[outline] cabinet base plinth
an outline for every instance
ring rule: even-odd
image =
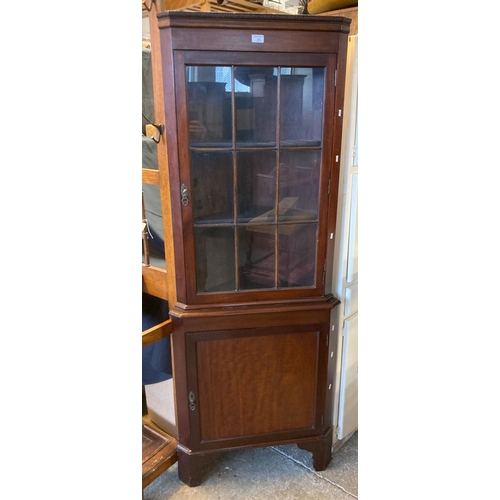
[[[326,469],[332,458],[332,428],[330,428],[326,434],[314,440],[297,443],[298,447],[312,453],[313,457],[313,466],[316,471],[322,471]]]
[[[203,474],[203,470],[207,464],[217,459],[220,454],[220,451],[197,453],[190,453],[185,451],[179,447],[177,451],[178,459],[178,478],[187,485],[191,487],[199,486],[201,483]]]
[[[179,479],[187,485],[191,487],[199,486],[202,482],[204,469],[210,463],[214,461],[218,458],[222,451],[227,452],[235,451],[237,448],[230,449],[198,452],[187,452],[180,446],[177,451],[178,459],[178,473]],[[295,444],[301,449],[311,452],[313,460],[313,466],[316,471],[322,471],[327,468],[332,458],[332,427],[324,435],[308,439],[297,440]],[[294,444],[294,442],[287,441],[280,443],[270,443],[268,446],[283,444]],[[264,447],[267,445],[262,445],[259,447]]]

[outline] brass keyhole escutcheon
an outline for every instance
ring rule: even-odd
[[[181,202],[183,206],[187,206],[189,203],[189,190],[187,185],[186,184],[182,184],[181,189]]]

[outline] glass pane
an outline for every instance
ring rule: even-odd
[[[324,80],[324,68],[281,68],[281,114],[280,119],[281,131],[281,144],[297,144],[320,145],[322,137]]]
[[[241,86],[235,85],[236,120],[237,140],[238,145],[261,146],[272,146],[276,144],[277,91],[277,77],[273,75],[275,68],[267,67],[235,67],[235,82]]]
[[[308,223],[306,224],[284,224],[279,226],[278,244],[279,248],[278,268],[279,274],[279,287],[314,286],[316,245],[317,235],[317,223]]]
[[[256,222],[275,222],[276,188],[276,151],[253,151],[251,152],[238,152],[237,157],[238,197],[238,222],[247,222],[253,220]]]
[[[143,136],[142,139],[142,168],[154,170],[158,170],[158,163],[157,150],[158,146],[156,142],[152,138]]]
[[[239,271],[240,289],[271,288],[275,288],[275,239],[276,225],[265,225],[249,224],[238,228],[239,248]]]
[[[142,122],[142,134],[146,135],[146,125],[149,124],[155,120],[154,107],[153,84],[152,76],[153,70],[152,71],[151,48],[143,48],[142,51]]]
[[[227,74],[231,75],[231,67],[199,66],[187,66],[186,70],[187,84],[190,142],[191,146],[202,145],[230,146],[232,142],[231,91],[225,80]]]
[[[197,288],[198,292],[230,291],[234,291],[236,287],[235,274],[235,253],[234,228],[230,227],[220,227],[214,228],[194,227],[196,262],[196,270]]]
[[[318,213],[319,178],[320,174],[321,151],[317,150],[311,151],[290,151],[282,150],[280,158],[279,195],[279,221],[302,220],[317,221]]]
[[[191,151],[192,200],[195,223],[234,223],[233,160],[233,152],[199,152]]]

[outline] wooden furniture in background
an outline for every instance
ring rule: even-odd
[[[147,486],[160,475],[177,462],[177,440],[163,431],[146,417],[143,417],[142,428],[142,485],[143,489]]]
[[[156,0],[158,12],[167,10],[172,11],[207,12],[220,12],[251,13],[282,13],[282,11],[263,6],[261,2],[255,2],[247,0],[225,0],[227,1],[216,0]],[[152,0],[142,0],[142,9],[143,17],[148,17],[148,9]],[[160,1],[164,4],[160,4]]]
[[[340,16],[345,17],[351,19],[350,35],[358,35],[358,6],[354,6],[356,7],[352,7],[323,12],[316,15],[325,16]]]
[[[160,475],[177,462],[177,439],[161,429],[146,415],[142,420],[143,455],[142,460],[142,483],[143,489]],[[143,17],[148,17],[151,29],[151,39],[149,44],[152,56],[152,74],[155,106],[154,107],[154,120],[156,124],[165,124],[162,84],[161,60],[157,14],[165,9],[164,0],[157,0],[153,3],[149,0],[145,9],[146,2],[143,1]],[[142,291],[168,301],[174,278],[174,268],[170,259],[166,259],[164,269],[150,265],[149,258],[142,265]],[[160,181],[163,187],[168,189],[168,166],[166,152],[165,137],[162,133],[158,139],[161,146],[158,150],[158,170],[142,168],[142,183],[160,186]],[[170,318],[142,332],[142,348],[172,334],[172,322]],[[169,198],[165,196],[162,205],[162,209],[167,216],[163,220],[165,235],[165,254],[171,251],[171,221],[168,216],[169,212]]]
[[[359,1],[355,0],[309,0],[307,7],[308,12],[313,15],[318,14],[329,11],[337,11],[343,9],[354,7],[357,7]]]

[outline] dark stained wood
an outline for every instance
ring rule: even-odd
[[[344,37],[341,41],[339,48],[339,54],[336,62],[337,78],[337,84],[335,87],[335,101],[333,115],[333,144],[330,175],[330,192],[328,204],[325,206],[328,210],[328,224],[327,235],[332,234],[333,242],[335,238],[338,201],[338,192],[341,158],[341,152],[342,132],[344,109],[344,85],[346,74],[346,66],[348,38]],[[333,265],[334,260],[333,253],[333,245],[328,245],[326,256],[325,279],[325,290],[328,294],[332,289]],[[343,111],[339,117],[339,110]]]
[[[297,443],[299,448],[312,452],[313,456],[313,466],[316,471],[322,471],[326,469],[330,462],[332,457],[332,429],[330,428],[325,435],[310,441],[305,441]]]
[[[330,299],[319,298],[315,300],[286,301],[274,303],[229,304],[223,309],[218,309],[214,306],[209,309],[193,308],[182,310],[175,307],[170,310],[171,316],[180,318],[188,322],[192,331],[204,330],[209,331],[220,329],[233,329],[236,321],[239,327],[251,328],[284,326],[292,324],[297,325],[306,325],[312,322],[329,322],[329,311],[339,303],[338,299]],[[304,314],[307,310],[311,314]]]
[[[169,300],[178,439],[179,478],[191,487],[201,483],[206,466],[221,452],[249,447],[295,443],[313,454],[314,468],[324,470],[331,459],[333,396],[338,328],[335,311],[340,302],[330,294],[339,174],[343,99],[347,42],[350,20],[341,17],[163,12],[156,17],[160,31],[163,92],[159,101],[164,113],[155,122],[165,119],[166,131],[159,148],[166,160],[158,175],[162,197],[168,200],[162,208],[168,212],[167,228],[172,239],[166,252]],[[223,184],[230,176],[216,175],[222,167],[213,163],[214,154],[258,151],[249,143],[238,147],[236,113],[238,109],[235,90],[220,92],[212,104],[229,103],[230,120],[223,119],[224,142],[219,148],[208,142],[190,149],[187,66],[233,66],[253,67],[287,67],[312,68],[316,76],[324,68],[324,92],[322,102],[323,123],[313,121],[322,141],[267,148],[276,152],[276,166],[279,173],[283,152],[292,155],[294,151],[320,151],[321,161],[312,199],[304,194],[304,210],[317,203],[317,214],[311,210],[316,238],[310,238],[315,253],[293,246],[294,230],[290,221],[273,221],[287,245],[270,237],[266,245],[266,230],[260,230],[258,246],[267,259],[268,246],[275,267],[260,259],[258,273],[242,275],[241,282],[250,276],[268,288],[241,289],[238,271],[234,276],[234,291],[225,283],[223,249],[215,245],[211,255],[220,259],[212,270],[224,291],[198,292],[217,289],[205,284],[206,262],[200,261],[197,278],[197,236],[199,228],[244,228],[245,239],[248,226],[238,220],[238,187],[235,176],[241,166],[234,157],[228,162],[233,181],[234,217],[230,220],[222,197],[229,189]],[[299,124],[303,79],[298,75],[266,79],[266,85],[276,85],[276,113],[284,102],[296,102],[298,112],[282,113],[283,122],[264,130],[251,127],[251,140],[258,142],[276,128],[276,136],[295,139],[294,123]],[[272,205],[279,206],[279,190],[301,194],[292,174],[281,179],[275,174]],[[143,281],[158,293],[160,276],[157,272],[143,272]],[[191,159],[196,152],[208,171],[193,177]],[[209,195],[194,194],[193,178],[207,188]],[[181,184],[186,184],[190,202],[181,204]],[[250,248],[250,242],[234,237],[234,247]],[[264,35],[265,43],[252,43],[252,34]],[[230,256],[232,273],[243,264]],[[253,110],[258,116],[264,105],[252,101]],[[242,260],[247,265],[252,248]],[[256,221],[261,228],[271,223]],[[315,86],[315,99],[322,86]],[[285,280],[280,273],[284,270],[289,274]],[[238,103],[248,102],[240,94]],[[241,168],[253,168],[250,161]],[[211,244],[219,245],[221,240],[214,239]],[[272,274],[278,263],[280,272]],[[253,190],[257,184],[247,181]],[[291,286],[306,283],[312,286]]]
[[[340,327],[338,321],[339,308],[335,307],[330,312],[330,318],[327,348],[325,354],[327,358],[326,362],[328,367],[325,389],[326,399],[325,414],[327,419],[333,419],[333,412],[335,388],[336,381],[337,365],[338,330]]]
[[[231,52],[215,51],[210,51],[207,55],[206,51],[195,50],[184,53],[183,62],[190,65],[202,64],[207,56],[216,61],[222,58],[226,64],[230,64],[246,66],[262,66],[275,63],[276,59],[266,53]],[[312,53],[305,56],[301,53],[280,53],[279,58],[279,64],[282,66],[295,66],[306,65],[309,67],[323,67],[327,62],[327,55]]]
[[[173,316],[173,337],[175,373],[186,373],[187,378],[176,377],[179,440],[192,450],[214,450],[221,447],[228,448],[317,435],[323,432],[323,428],[331,424],[331,408],[326,414],[325,403],[328,391],[326,383],[329,361],[328,345],[329,327],[329,309],[316,312],[307,309],[291,312],[262,312],[254,314],[247,309],[246,314],[219,317],[211,316],[179,319]],[[203,434],[212,424],[217,427],[217,416],[211,413],[220,411],[225,415],[223,421],[231,421],[233,404],[235,415],[243,415],[247,427],[243,435],[234,428],[232,435],[217,436],[224,430],[211,429],[207,431],[212,442]],[[269,422],[264,424],[261,416],[255,414],[255,402],[260,396],[268,407],[265,414]],[[225,407],[220,398],[227,392],[229,396]],[[274,392],[281,394],[280,402],[273,396]],[[287,416],[287,412],[298,412],[296,417]],[[271,429],[280,420],[283,427]],[[313,342],[317,350],[313,356],[311,351]],[[234,374],[233,380],[228,382],[232,369]],[[189,400],[190,391],[196,400]],[[236,398],[230,389],[240,394]],[[243,352],[238,352],[239,344],[243,348]],[[272,407],[281,404],[281,410]],[[288,362],[295,365],[295,371]],[[277,376],[270,376],[274,370]],[[194,401],[195,408],[189,408]],[[269,416],[276,413],[276,419]],[[297,375],[301,372],[303,380]],[[300,422],[294,420],[297,416]]]
[[[293,30],[299,32],[311,32],[315,33],[325,31],[349,34],[350,19],[341,16],[321,17],[302,15],[296,15],[236,14],[214,13],[209,14],[166,11],[158,14],[158,28],[207,28],[216,30],[232,29],[239,30],[270,29],[274,31],[288,31]],[[295,52],[301,52],[300,48],[296,48]],[[206,50],[212,50],[211,46]]]
[[[200,485],[203,479],[204,474],[209,465],[215,461],[219,457],[222,452],[231,452],[237,449],[258,447],[259,445],[246,444],[237,448],[227,447],[221,447],[217,450],[199,452],[195,452],[185,449],[181,444],[177,450],[179,470],[179,479],[192,488]],[[287,439],[281,439],[269,442],[267,446],[272,446],[286,444],[295,444],[300,448],[312,453],[313,465],[316,471],[320,471],[325,470],[330,462],[332,457],[332,429],[330,428],[322,435],[311,438]]]
[[[175,240],[176,252],[176,269],[183,271],[177,273],[177,296],[180,303],[215,304],[231,302],[246,302],[253,299],[257,300],[319,296],[323,294],[323,275],[325,271],[327,246],[332,249],[327,229],[330,215],[326,207],[336,204],[337,194],[334,183],[338,181],[338,172],[339,162],[335,162],[335,157],[340,155],[340,143],[335,145],[333,134],[324,133],[320,183],[319,206],[327,210],[319,210],[318,231],[318,250],[313,287],[293,288],[268,291],[260,290],[254,291],[220,292],[216,294],[204,294],[198,293],[194,266],[185,266],[186,262],[196,262],[193,223],[193,202],[182,207],[178,193],[182,184],[186,184],[192,194],[190,163],[190,152],[188,147],[170,148],[170,165],[179,165],[179,170],[171,169],[171,185],[177,184],[178,188],[172,191],[172,220],[181,226],[178,234],[183,236]],[[185,74],[186,57],[191,65],[228,65],[255,58],[254,64],[267,66],[292,64],[301,67],[326,66],[325,89],[334,88],[335,72],[337,68],[337,58],[333,55],[296,53],[292,54],[245,54],[235,52],[199,51],[193,52],[175,51],[175,74]],[[175,91],[176,117],[175,140],[182,144],[188,144],[188,126],[185,79],[181,78],[176,81]],[[334,119],[335,110],[338,108],[334,92],[326,92],[324,114],[327,123]],[[327,193],[330,184],[330,194]]]
[[[338,51],[338,40],[327,33],[316,32],[312,37],[310,33],[283,30],[279,32],[269,32],[265,34],[265,43],[261,44],[252,43],[251,35],[259,29],[258,27],[251,31],[247,28],[245,32],[236,32],[232,29],[220,29],[215,34],[213,29],[207,28],[202,28],[194,30],[186,29],[179,32],[175,39],[174,49],[196,50],[210,39],[210,46],[214,51],[231,50],[245,52],[297,52],[298,45],[303,53],[329,53]]]
[[[266,328],[266,335],[254,335],[244,336],[236,331],[231,338],[213,338],[196,342],[196,359],[197,363],[201,442],[288,430],[315,427],[315,416],[318,337],[320,332],[305,332],[274,335]]]
[[[179,479],[189,486],[194,487],[201,484],[203,472],[204,468],[211,462],[217,459],[220,454],[219,452],[207,453],[193,453],[189,452],[182,447],[179,447],[177,452],[179,465]]]

